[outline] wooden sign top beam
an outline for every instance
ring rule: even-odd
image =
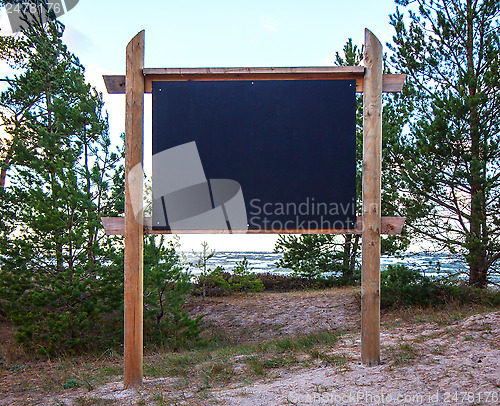
[[[152,81],[224,81],[247,80],[341,80],[352,79],[356,80],[356,92],[363,93],[363,87],[365,70],[364,66],[323,66],[321,67],[255,67],[233,68],[147,68],[143,69],[145,81],[145,93],[152,93]],[[383,92],[401,92],[406,76],[403,74],[383,74]],[[109,94],[125,94],[125,75],[102,75]]]

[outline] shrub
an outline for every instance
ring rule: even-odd
[[[16,339],[28,348],[35,350],[41,355],[49,356],[74,353],[117,345],[123,338],[122,320],[123,292],[123,270],[114,263],[107,262],[101,250],[94,263],[90,261],[76,264],[71,268],[56,269],[50,264],[24,262],[27,256],[21,255],[0,273],[0,293],[5,300],[5,309],[9,318],[18,328]]]
[[[299,276],[270,273],[263,273],[258,275],[262,283],[265,291],[269,291],[282,292],[300,290],[319,288],[324,288],[333,286],[334,282],[333,280],[307,278]]]
[[[228,288],[228,281],[231,276],[230,273],[225,271],[223,267],[217,266],[214,270],[210,270],[205,274],[200,274],[197,279],[196,283],[194,285],[192,291],[192,296],[213,296],[211,297],[225,296],[231,294]]]
[[[417,270],[411,269],[404,265],[389,265],[386,270],[381,273],[381,307],[388,307],[403,304],[421,304],[426,305],[441,301],[440,297],[443,293],[440,285],[435,283],[428,277],[423,275]]]
[[[381,273],[381,307],[384,308],[402,305],[422,305],[426,306],[437,305],[443,305],[452,302],[456,302],[462,304],[474,303],[491,306],[496,306],[500,305],[500,291],[494,291],[476,288],[471,286],[465,285],[458,281],[432,278],[425,276],[415,269],[411,269],[404,265],[389,265],[386,270]]]
[[[192,292],[193,296],[202,296],[204,288],[206,296],[216,297],[232,295],[236,292],[256,292],[263,291],[280,292],[295,291],[311,289],[324,289],[339,286],[339,281],[333,278],[327,279],[312,279],[299,276],[270,273],[251,274],[242,277],[236,273],[233,274],[224,270],[222,267],[218,267],[204,276],[200,276],[194,286]]]
[[[264,288],[263,284],[260,278],[253,272],[249,265],[248,261],[245,256],[244,259],[238,263],[235,267],[231,276],[228,281],[229,285],[229,289],[234,292],[261,292]]]
[[[193,295],[214,296],[225,296],[240,292],[259,292],[263,290],[264,286],[260,278],[256,273],[252,272],[247,260],[246,257],[236,265],[233,273],[226,272],[220,265],[213,270],[208,270],[205,274],[201,274],[193,290]]]
[[[200,324],[202,316],[192,319],[184,308],[186,300],[192,289],[191,276],[184,268],[173,244],[165,244],[164,237],[146,236],[144,250],[144,316],[145,336],[148,342],[155,344],[162,344],[175,350],[191,346],[198,341],[201,330]]]

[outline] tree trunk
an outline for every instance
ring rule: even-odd
[[[486,287],[487,283],[486,249],[487,243],[483,238],[483,226],[486,215],[485,192],[485,175],[480,161],[486,157],[481,157],[481,133],[479,127],[480,123],[478,111],[477,96],[477,80],[475,72],[474,59],[474,28],[473,24],[474,18],[474,12],[471,0],[467,0],[467,61],[468,65],[467,74],[467,80],[469,88],[469,93],[471,101],[470,118],[471,154],[470,171],[470,176],[469,180],[471,188],[470,232],[466,246],[469,252],[467,256],[467,260],[470,268],[469,279],[469,284],[481,288]]]
[[[479,264],[477,260],[472,263],[473,264],[469,263],[470,268],[469,285],[480,288],[485,288],[487,285],[487,278],[488,268],[483,264]]]
[[[351,268],[352,246],[352,238],[353,238],[352,234],[348,234],[344,236],[345,239],[343,257],[343,262],[342,269],[343,275],[345,279],[352,280],[353,278],[353,269]]]
[[[353,244],[350,263],[350,267],[352,270],[353,273],[356,265],[356,263],[357,254],[359,247],[359,243],[361,236],[359,235],[354,235],[353,240],[354,238],[354,242]]]
[[[7,170],[8,170],[12,162],[14,153],[13,151],[15,140],[13,140],[12,144],[7,152],[5,157],[4,160],[1,165],[0,178],[0,188],[5,188]]]
[[[6,174],[7,170],[6,169],[2,169],[0,173],[0,188],[4,188],[5,186],[6,178]]]

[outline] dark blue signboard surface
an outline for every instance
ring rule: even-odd
[[[300,231],[323,229],[354,228],[356,220],[355,111],[356,111],[355,80],[275,80],[271,81],[225,81],[153,82],[153,229],[196,230],[224,228],[238,230],[294,230]],[[224,226],[219,227],[217,221],[202,219],[204,213],[218,209]]]

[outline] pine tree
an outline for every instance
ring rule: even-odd
[[[0,292],[9,316],[19,328],[18,338],[45,354],[81,350],[106,341],[120,340],[120,316],[110,317],[114,313],[119,314],[123,298],[123,272],[119,266],[122,253],[122,243],[105,237],[100,221],[100,216],[115,215],[123,211],[123,169],[121,165],[122,153],[112,152],[108,131],[107,118],[102,113],[103,104],[101,95],[85,83],[83,67],[75,56],[69,52],[61,39],[65,27],[54,20],[44,25],[35,21],[26,28],[16,42],[30,57],[23,60],[22,73],[8,80],[9,88],[0,97],[6,131],[10,136],[8,146],[9,156],[2,169],[9,169],[10,186],[2,189],[2,199],[9,205],[2,204],[3,233],[0,248]]]
[[[407,101],[413,108],[410,132],[394,147],[394,161],[408,195],[406,201],[409,215],[419,218],[413,226],[416,232],[427,241],[435,241],[441,248],[463,255],[469,267],[469,283],[480,288],[487,286],[489,274],[500,265],[500,99],[499,55],[500,51],[500,3],[496,0],[419,0],[412,2],[397,0],[397,4],[408,8],[408,18],[398,10],[390,18],[395,31],[392,62],[397,69],[408,74]]]
[[[36,26],[41,27],[42,15],[45,14],[49,19],[53,20],[53,13],[47,12],[42,12],[31,14],[25,4],[20,0],[0,0],[0,6],[12,5],[18,7],[19,13],[26,31],[9,36],[0,36],[0,58],[6,62],[11,67],[18,70],[25,70],[33,66],[30,58],[33,52],[36,52],[37,45],[33,42],[27,41],[26,36],[29,32],[33,35],[37,29]],[[24,112],[29,110],[37,101],[32,95],[26,94],[18,94],[16,99],[5,100],[1,105],[0,117],[4,126],[6,131],[11,136],[6,138],[0,138],[0,189],[5,186],[8,171],[11,166],[15,164],[16,157],[15,152],[18,143],[21,138],[23,143],[27,148],[30,144],[30,132],[18,133],[15,128],[18,122],[22,120]],[[42,11],[44,6],[48,10],[47,1],[39,1]],[[12,79],[3,79],[9,84],[13,84]],[[33,25],[27,22],[33,20]],[[48,29],[50,32],[50,25]]]

